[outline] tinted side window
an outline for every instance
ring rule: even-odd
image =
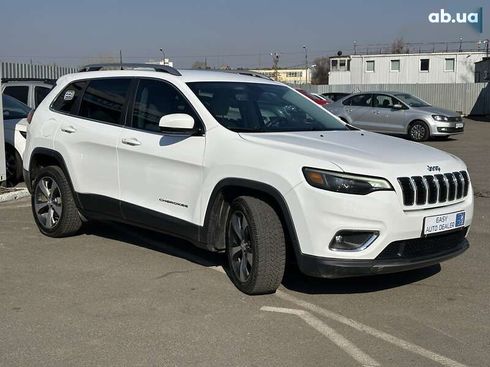
[[[78,110],[80,103],[83,91],[87,83],[86,81],[79,81],[69,85],[64,89],[53,103],[52,108],[56,111],[62,112],[74,115],[78,114]]]
[[[165,115],[177,113],[183,113],[191,115],[194,119],[196,124],[198,120],[196,114],[188,103],[180,93],[172,86],[166,83],[155,80],[143,79],[139,81],[133,111],[132,122],[132,126],[139,129],[150,131],[160,131],[159,126],[160,118]]]
[[[12,97],[26,104],[28,103],[28,97],[29,87],[27,86],[9,86],[11,87],[6,87],[3,93]]]
[[[122,111],[126,98],[131,80],[129,79],[94,79],[89,82],[82,99],[79,116],[99,121],[118,124],[122,124]]]
[[[41,87],[37,86],[36,85],[34,94],[35,98],[35,107],[37,107],[44,99],[49,93],[51,90],[52,89],[45,87]]]
[[[346,105],[365,107],[369,107],[371,106],[371,102],[372,96],[369,94],[359,94],[347,99],[347,100],[342,103]]]
[[[383,108],[393,108],[393,105],[396,104],[396,100],[394,100],[391,96],[385,95],[376,95],[373,101],[373,105],[374,107]]]

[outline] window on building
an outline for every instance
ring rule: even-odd
[[[390,70],[395,72],[399,72],[400,70],[400,60],[398,59],[394,60],[391,60]]]
[[[94,79],[89,82],[82,99],[79,116],[103,122],[118,124],[122,124],[122,110],[131,80],[129,79]]]
[[[197,118],[193,110],[181,94],[172,86],[166,83],[155,80],[141,80],[139,83],[134,105],[132,121],[132,126],[139,129],[156,132],[160,131],[159,122],[161,117],[169,114],[182,113],[192,115],[196,124]]]
[[[332,59],[331,62],[331,70],[334,71],[338,70],[338,60],[334,59]]]
[[[344,58],[343,60],[339,60],[339,69],[342,71],[346,71],[346,61]]]
[[[453,58],[446,58],[445,61],[445,71],[451,71],[451,72],[455,70],[455,59]]]
[[[427,72],[429,71],[429,59],[420,59],[420,71]]]
[[[4,90],[4,94],[8,95],[20,101],[25,104],[28,104],[28,97],[29,87],[27,86],[7,86]]]
[[[366,61],[366,71],[369,72],[374,72],[375,70],[375,61],[373,60],[370,60]]]

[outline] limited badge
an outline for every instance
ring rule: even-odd
[[[75,95],[75,91],[73,90],[69,90],[67,91],[66,91],[64,95],[64,99],[65,101],[69,101],[73,100],[73,99]]]

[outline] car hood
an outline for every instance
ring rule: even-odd
[[[267,146],[283,151],[280,159],[287,159],[288,153],[293,153],[303,156],[301,160],[305,166],[313,164],[320,168],[321,163],[327,161],[346,172],[357,173],[375,176],[389,176],[396,177],[410,175],[423,175],[433,171],[429,167],[438,166],[441,172],[448,172],[465,169],[465,165],[459,158],[437,149],[418,143],[412,142],[399,138],[359,130],[356,131],[302,132],[266,133],[241,133],[242,138],[248,141]]]
[[[413,108],[414,110],[423,112],[424,113],[429,113],[433,114],[442,115],[450,117],[460,117],[461,115],[457,112],[442,108],[432,106],[428,106],[426,107],[421,107]]]

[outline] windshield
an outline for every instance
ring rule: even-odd
[[[431,105],[426,102],[414,96],[409,94],[405,94],[401,93],[402,94],[395,94],[395,96],[405,103],[411,107],[428,107]]]
[[[3,116],[4,120],[9,119],[19,119],[26,118],[30,112],[30,108],[28,106],[14,98],[7,95],[2,95],[3,112]]]
[[[349,130],[346,126],[331,115],[327,111],[286,86],[254,83],[222,82],[195,82],[187,84],[219,123],[230,130],[238,132],[272,132],[305,131]]]

